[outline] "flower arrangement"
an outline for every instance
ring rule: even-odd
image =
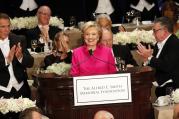
[[[37,18],[36,16],[31,16],[33,17],[18,17],[20,18],[14,17],[16,18],[11,19],[11,26],[12,30],[21,29],[25,28],[26,29],[30,29],[36,27],[38,23]],[[51,17],[50,20],[49,24],[53,26],[56,26],[62,29],[63,29],[64,25],[64,23],[63,19],[55,17]]]
[[[0,100],[0,112],[3,114],[5,114],[9,112],[17,112],[15,113],[25,110],[26,108],[35,107],[36,105],[36,101],[33,101],[28,98],[24,98],[20,97],[17,99],[12,98],[8,99],[2,98]]]
[[[45,71],[45,73],[55,73],[59,75],[64,75],[68,74],[69,70],[70,70],[71,66],[70,64],[67,64],[63,62],[59,63],[55,63],[50,66],[49,65]]]
[[[175,34],[177,37],[178,39],[179,37],[179,29]]]
[[[175,103],[179,103],[179,89],[176,89],[176,90],[172,92],[172,98]]]
[[[135,30],[131,32],[120,32],[114,35],[114,38],[113,43],[116,44],[120,43],[125,45],[125,44],[129,43],[127,44],[132,44],[130,43],[136,44],[140,42],[151,44],[155,44],[156,43],[155,38],[153,35],[153,31],[152,30],[148,31],[142,30]]]

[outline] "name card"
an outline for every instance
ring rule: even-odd
[[[75,77],[73,78],[74,92],[74,104],[75,106],[92,105],[102,104],[121,103],[132,102],[131,89],[131,78],[130,73],[124,73],[122,74],[115,74],[103,75],[87,76]]]

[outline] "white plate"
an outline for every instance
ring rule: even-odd
[[[165,103],[161,105],[160,103],[160,105],[157,103],[153,103],[154,106],[159,106],[157,107],[166,106],[169,104],[167,103]]]
[[[147,25],[148,24],[152,24],[152,21],[142,21],[142,24]]]

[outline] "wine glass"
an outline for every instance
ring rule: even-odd
[[[70,27],[75,26],[76,26],[76,20],[75,16],[71,16],[69,22]]]
[[[37,40],[31,40],[31,47],[35,53],[35,49],[38,47]]]
[[[141,14],[138,10],[137,12],[136,10],[135,15],[137,21],[136,22],[136,23],[138,27],[141,20]]]
[[[116,65],[119,71],[125,71],[126,69],[126,65],[124,60],[122,59],[120,58],[122,57],[116,57],[116,62],[117,64]]]
[[[53,48],[53,43],[50,39],[49,41],[48,44],[48,48],[51,52]]]
[[[169,95],[169,105],[172,106],[173,104],[172,94],[173,92],[173,87],[166,87],[166,95]]]
[[[39,41],[38,45],[40,49],[40,52],[43,52],[44,50],[45,43],[40,43]]]
[[[126,19],[129,24],[130,21],[130,12],[126,12]]]

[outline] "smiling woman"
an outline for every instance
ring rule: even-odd
[[[95,75],[102,74],[107,74],[114,73],[116,72],[116,68],[113,55],[112,56],[111,48],[105,47],[99,44],[98,44],[102,34],[102,30],[101,29],[95,22],[90,21],[85,23],[82,29],[84,41],[84,45],[78,48],[74,49],[72,57],[72,66],[70,74],[73,76]]]

